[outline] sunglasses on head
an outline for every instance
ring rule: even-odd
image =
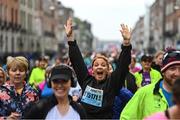
[[[170,58],[175,57],[179,59],[180,61],[180,51],[176,51],[178,50],[174,51],[171,51],[164,54],[163,60],[167,59],[165,58]]]

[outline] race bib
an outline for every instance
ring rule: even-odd
[[[89,86],[87,86],[82,97],[81,101],[88,104],[99,107],[102,107],[103,95],[103,90],[93,88]]]

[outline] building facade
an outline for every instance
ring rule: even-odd
[[[10,55],[14,56],[19,55],[25,55],[31,58],[36,57],[42,55],[47,55],[52,56],[58,52],[63,54],[67,48],[67,44],[66,35],[64,29],[64,25],[69,17],[73,18],[76,30],[77,41],[80,43],[80,49],[84,49],[88,48],[88,50],[92,49],[93,35],[91,31],[91,24],[86,21],[82,21],[79,19],[82,22],[76,22],[76,18],[74,16],[74,12],[72,8],[68,8],[63,5],[59,0],[0,0],[0,58],[6,58],[6,56]]]
[[[168,47],[174,47],[180,49],[180,0],[156,0],[154,3],[147,8],[149,12],[145,14],[144,20],[140,16],[140,18],[136,23],[136,24],[133,30],[132,36],[134,43],[135,48],[138,50],[144,50],[150,52],[154,52],[157,50],[163,50]],[[148,17],[147,17],[145,16],[150,16]],[[144,37],[144,42],[143,40]]]

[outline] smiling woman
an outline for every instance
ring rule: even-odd
[[[47,85],[53,90],[54,94],[51,96],[49,98],[40,100],[39,102],[33,105],[32,106],[25,116],[26,119],[40,119],[53,120],[57,119],[70,120],[76,120],[85,119],[86,117],[85,111],[84,110],[81,105],[73,101],[71,97],[68,94],[70,87],[74,87],[76,86],[75,82],[74,73],[72,69],[67,65],[61,64],[63,65],[58,65],[52,68],[52,70],[48,76]],[[42,114],[37,114],[37,113],[41,113]]]

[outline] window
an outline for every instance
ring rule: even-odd
[[[23,42],[21,37],[19,37],[18,40],[18,46],[20,47],[18,47],[20,50],[20,52],[23,48]]]
[[[22,26],[22,28],[26,28],[26,19],[25,12],[24,11],[20,11],[20,22]]]
[[[13,12],[15,12],[15,17],[14,20],[15,18],[15,23],[18,24],[18,10],[17,9]]]
[[[0,20],[2,17],[2,5],[0,3]]]
[[[2,6],[2,18],[3,20],[7,20],[7,16],[8,12],[7,14],[8,10],[7,12],[7,6]]]
[[[8,37],[6,35],[5,39],[6,43],[5,44],[5,52],[8,52]]]
[[[178,33],[180,33],[180,18],[178,18]]]
[[[11,8],[11,22],[14,23],[14,10],[15,9]]]
[[[14,52],[14,37],[12,37],[11,40],[11,50],[13,54]]]
[[[166,15],[168,15],[172,13],[173,13],[174,9],[173,3],[170,3],[166,5]]]
[[[173,23],[174,22],[170,21],[166,23],[166,31],[171,31],[173,28]]]
[[[21,0],[21,4],[25,5],[26,1],[27,0]]]
[[[0,50],[2,51],[4,43],[3,42],[3,37],[4,36],[0,35]]]
[[[28,0],[28,7],[31,8],[32,8],[33,2],[33,0]]]
[[[28,16],[28,31],[31,32],[32,32],[32,25],[33,27],[32,22],[32,15],[30,13]]]
[[[180,6],[180,0],[176,0],[176,5]]]

